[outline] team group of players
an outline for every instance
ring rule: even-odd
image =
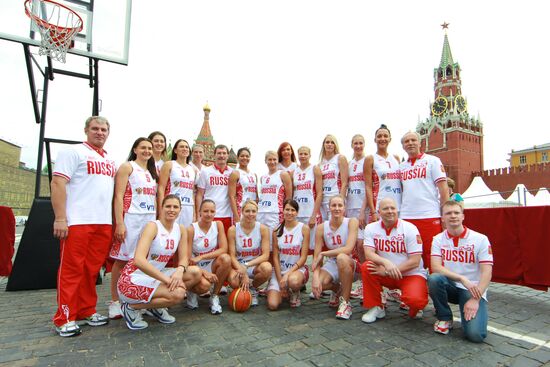
[[[336,318],[349,319],[352,314],[352,282],[361,279],[359,293],[367,310],[361,320],[370,323],[385,317],[385,297],[399,298],[411,318],[420,317],[430,294],[436,309],[435,332],[446,334],[451,330],[453,317],[447,302],[459,303],[465,336],[474,341],[481,341],[486,336],[487,320],[486,290],[491,279],[492,253],[487,237],[463,227],[463,206],[448,199],[447,179],[441,161],[436,157],[421,153],[418,133],[408,132],[400,140],[408,157],[403,160],[387,151],[392,137],[388,126],[382,125],[375,132],[376,153],[365,157],[365,138],[358,134],[352,138],[353,157],[350,162],[341,154],[336,138],[329,134],[323,139],[319,164],[311,164],[310,148],[301,146],[296,153],[289,143],[282,143],[277,151],[269,151],[264,155],[268,173],[258,176],[248,168],[251,157],[249,148],[238,149],[238,169],[227,166],[228,148],[220,144],[214,150],[214,165],[202,166],[204,148],[181,139],[174,144],[170,159],[166,159],[166,136],[157,131],[134,141],[127,161],[117,168],[103,148],[110,131],[108,120],[93,115],[85,123],[86,142],[58,155],[52,181],[52,202],[55,214],[54,235],[61,239],[61,260],[58,279],[58,309],[53,321],[60,336],[80,335],[82,323],[94,326],[107,324],[108,318],[97,313],[95,283],[98,272],[108,255],[113,261],[109,318],[123,317],[128,327],[134,330],[148,327],[142,315],[147,315],[163,323],[175,323],[167,308],[184,301],[191,310],[199,307],[198,295],[209,295],[210,313],[221,314],[220,298],[227,285],[251,290],[252,305],[258,305],[258,290],[264,283],[268,309],[275,310],[288,297],[291,309],[301,305],[300,293],[312,272],[312,298],[320,298],[326,291],[330,293],[329,306],[337,308]],[[306,264],[308,255],[313,255],[310,269]]]

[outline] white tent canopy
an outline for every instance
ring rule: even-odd
[[[534,197],[533,204],[531,205],[538,206],[550,205],[550,192],[545,188],[540,188],[537,193]]]
[[[515,203],[518,205],[527,206],[531,206],[536,205],[534,197],[527,189],[524,184],[518,184],[507,200]]]
[[[467,190],[460,195],[464,198],[464,203],[466,208],[485,207],[494,207],[501,206],[501,204],[504,200],[498,191],[494,191],[489,188],[485,183],[481,177],[477,176],[473,180]]]

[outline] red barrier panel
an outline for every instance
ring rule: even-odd
[[[12,266],[12,258],[14,253],[15,235],[15,218],[12,210],[10,207],[0,206],[0,276],[8,276],[11,274]]]
[[[465,210],[465,226],[488,236],[492,246],[494,256],[493,281],[502,283],[522,285],[545,291],[550,287],[550,206],[541,206],[537,207],[517,207],[470,209]]]

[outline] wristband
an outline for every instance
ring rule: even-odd
[[[66,222],[66,219],[58,219],[60,220],[55,220],[55,222]]]
[[[185,265],[178,265],[178,267],[182,267],[183,269],[184,274],[186,271],[187,270]]]

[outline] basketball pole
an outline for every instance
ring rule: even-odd
[[[55,289],[57,285],[57,270],[59,265],[60,247],[60,241],[53,237],[52,226],[54,219],[54,214],[51,202],[51,197],[40,197],[42,170],[42,163],[45,149],[48,171],[48,179],[51,184],[53,170],[51,160],[50,143],[65,144],[78,144],[83,141],[74,141],[46,138],[45,131],[48,96],[49,82],[54,80],[54,75],[57,74],[86,79],[90,88],[94,88],[92,106],[92,115],[97,116],[99,112],[99,94],[98,59],[89,57],[89,64],[88,73],[85,74],[54,68],[50,57],[47,57],[47,65],[43,69],[31,53],[29,48],[30,44],[23,44],[33,108],[36,123],[40,124],[39,141],[36,170],[35,193],[27,224],[23,232],[8,282],[6,286],[6,291],[11,291],[41,289]],[[42,106],[39,108],[35,77],[34,66],[36,66],[44,78],[43,83]],[[98,274],[97,284],[101,284],[102,280],[100,274]]]

